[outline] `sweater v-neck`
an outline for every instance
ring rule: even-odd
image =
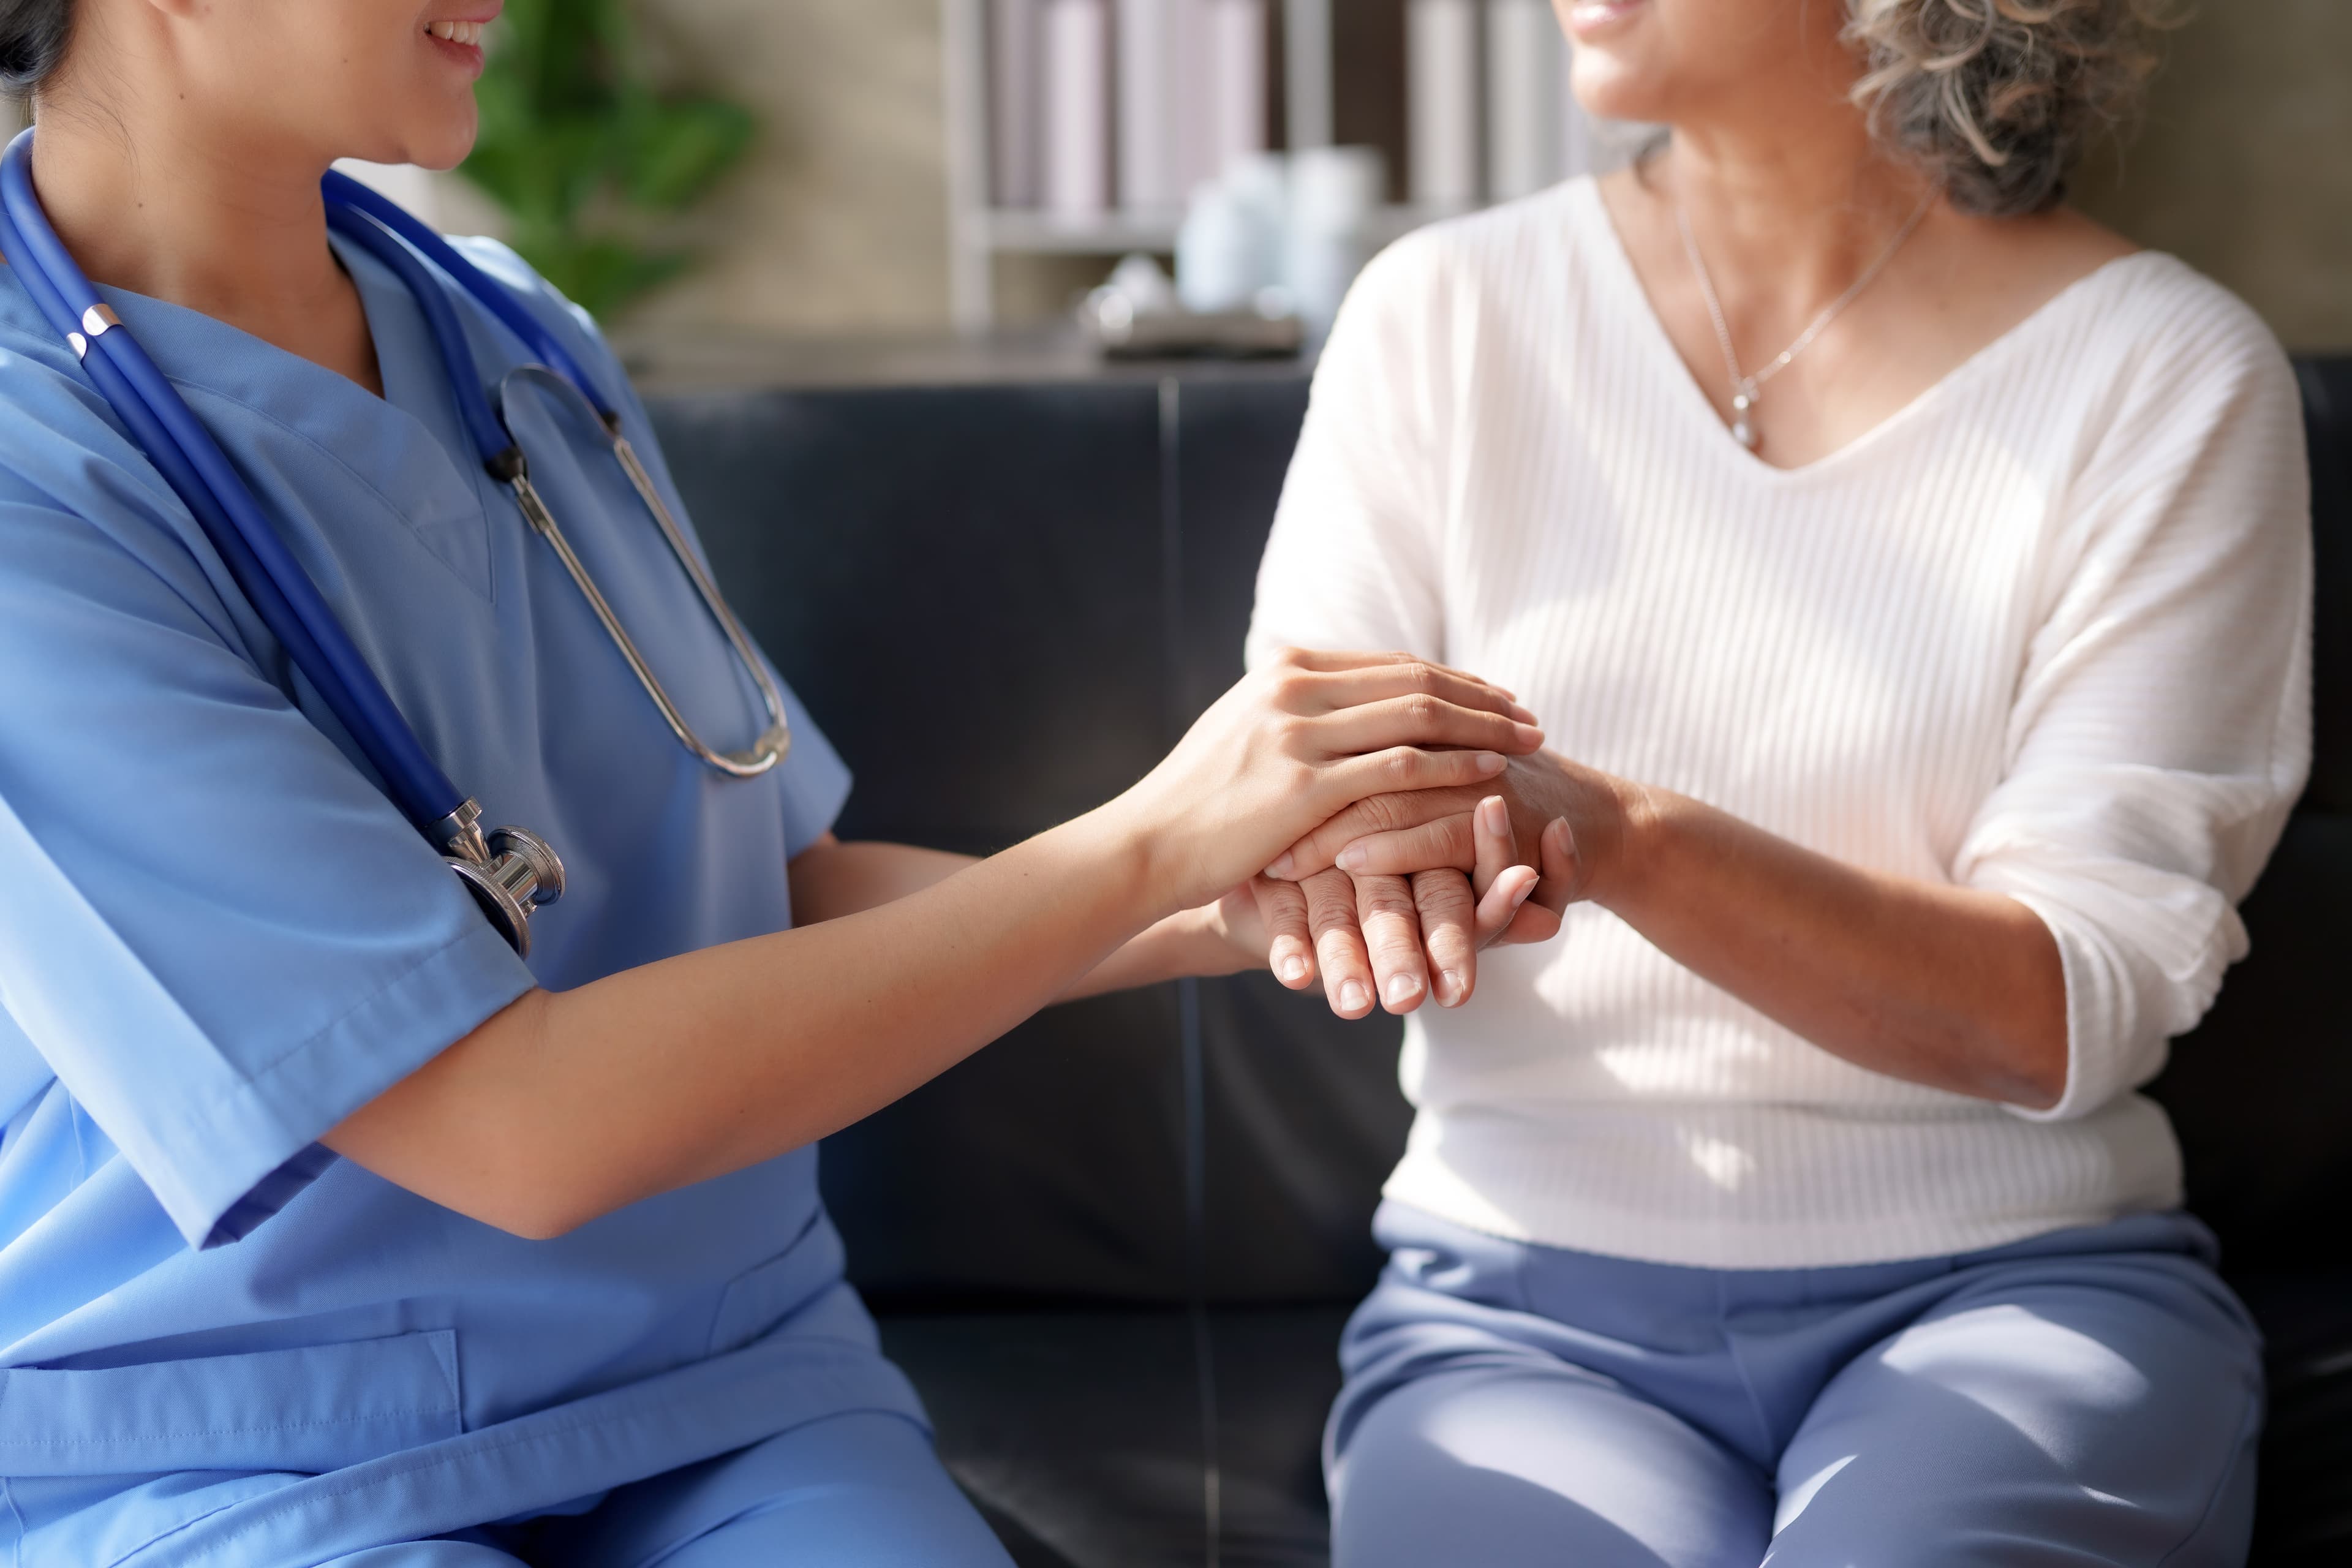
[[[1594,258],[1596,274],[1623,300],[1628,319],[1637,321],[1647,344],[1645,357],[1675,388],[1673,395],[1691,415],[1719,437],[1717,446],[1732,463],[1769,484],[1798,483],[1832,476],[1871,450],[1889,443],[2016,351],[2094,299],[2118,286],[2127,271],[2168,262],[2160,252],[2140,251],[2111,259],[2066,285],[1895,410],[1855,437],[1808,463],[1782,468],[1738,444],[1670,336],[1601,195],[1598,178],[1585,177],[1569,187],[1569,208],[1583,247]]]

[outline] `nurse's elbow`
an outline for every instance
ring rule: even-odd
[[[474,1213],[473,1217],[520,1239],[535,1242],[553,1242],[570,1234],[598,1215],[562,1205],[499,1205],[488,1212]]]
[[[530,1240],[555,1240],[624,1204],[629,1194],[606,1191],[614,1177],[607,1162],[587,1162],[579,1155],[597,1143],[595,1130],[577,1125],[576,1115],[551,1105],[543,1089],[551,1049],[547,993],[536,990],[520,998],[333,1129],[323,1141],[332,1151],[400,1187],[493,1228]]]
[[[515,1173],[500,1183],[498,1194],[483,1195],[479,1208],[467,1211],[472,1216],[526,1241],[555,1241],[634,1202],[640,1194],[608,1189],[604,1173],[581,1171],[570,1161],[550,1156],[527,1172]]]

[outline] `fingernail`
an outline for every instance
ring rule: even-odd
[[[1475,755],[1475,764],[1481,772],[1491,774],[1501,772],[1507,764],[1507,760],[1501,754],[1490,752],[1481,752]]]
[[[1489,797],[1480,803],[1481,823],[1489,835],[1499,837],[1508,832],[1507,809],[1500,797]]]
[[[1361,981],[1350,980],[1343,984],[1340,993],[1341,1006],[1345,1012],[1354,1013],[1370,1005],[1370,994]]]
[[[1282,979],[1294,984],[1303,982],[1307,976],[1307,965],[1302,958],[1294,954],[1283,960],[1279,967],[1279,973]]]
[[[1523,904],[1532,894],[1537,884],[1529,881],[1513,899],[1513,905],[1515,910]]]
[[[1522,722],[1535,724],[1538,722],[1538,718],[1534,711],[1521,704],[1514,701],[1511,708],[1511,716]]]
[[[1442,971],[1437,979],[1437,999],[1443,1006],[1451,1007],[1458,1005],[1464,991],[1463,976],[1455,970]]]
[[[1399,1006],[1415,998],[1421,992],[1421,984],[1414,977],[1405,974],[1398,974],[1391,977],[1385,988],[1386,1002],[1392,1006]]]
[[[1294,855],[1286,853],[1265,868],[1265,875],[1271,879],[1287,879],[1290,876],[1294,864]]]
[[[1336,863],[1341,868],[1352,871],[1362,870],[1370,860],[1369,851],[1360,845],[1352,844],[1339,851]]]

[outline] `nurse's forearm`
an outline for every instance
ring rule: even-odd
[[[1062,994],[1132,935],[1236,885],[1319,821],[1373,794],[1473,785],[1500,773],[1506,756],[1536,751],[1542,737],[1509,700],[1469,678],[1392,656],[1293,652],[1247,677],[1199,718],[1167,759],[1113,804],[879,908],[642,966],[563,994],[534,993],[509,1007],[327,1134],[329,1147],[418,1194],[522,1236],[552,1236],[640,1198],[748,1166],[816,1140],[904,1095]]]
[[[1219,906],[1213,905],[1172,914],[1128,941],[1055,998],[1066,1002],[1182,978],[1228,975],[1265,966],[1266,946],[1261,935],[1251,949],[1248,936],[1235,937],[1221,918]]]
[[[864,911],[919,892],[977,862],[971,857],[900,844],[840,841],[828,833],[794,858],[789,867],[795,926],[806,926]],[[1265,938],[1232,929],[1216,905],[1171,915],[1127,942],[1055,999],[1063,1002],[1184,977],[1228,974],[1265,963]]]
[[[1055,999],[1156,914],[1141,855],[1097,813],[876,909],[630,970],[567,993],[533,992],[341,1124],[325,1142],[341,1154],[433,1201],[522,1236],[552,1237],[634,1201],[744,1167],[820,1139],[906,1094]]]
[[[788,872],[794,927],[805,927],[872,910],[918,893],[979,862],[974,857],[902,844],[862,841],[844,842],[827,833],[788,862]]]

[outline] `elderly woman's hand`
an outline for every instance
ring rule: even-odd
[[[1593,897],[1611,869],[1637,792],[1617,780],[1547,752],[1514,759],[1502,779],[1490,785],[1402,793],[1369,798],[1328,820],[1269,867],[1265,885],[1296,891],[1261,893],[1276,974],[1296,989],[1309,983],[1318,955],[1335,1010],[1350,1018],[1369,1012],[1374,994],[1392,1012],[1409,1012],[1433,989],[1441,1005],[1459,1005],[1475,986],[1475,952],[1485,945],[1544,941],[1555,935],[1569,904]],[[1541,879],[1501,930],[1489,930],[1490,867],[1520,859],[1507,846],[1533,840]],[[1458,911],[1478,898],[1481,920],[1465,923]],[[1297,938],[1302,907],[1313,945]],[[1500,819],[1486,802],[1502,801]]]
[[[1469,858],[1465,867],[1436,865],[1357,876],[1328,867],[1296,881],[1260,877],[1249,888],[1273,972],[1290,989],[1306,989],[1319,973],[1333,1011],[1349,1019],[1366,1016],[1377,1001],[1393,1014],[1411,1012],[1433,994],[1442,1006],[1460,1006],[1475,991],[1477,951],[1498,942],[1547,940],[1559,929],[1557,914],[1528,901],[1538,885],[1538,870],[1518,853],[1507,804],[1501,796],[1488,796],[1465,816]]]
[[[1538,839],[1546,833],[1565,835],[1557,868],[1547,867],[1538,903],[1559,913],[1574,902],[1601,898],[1641,793],[1635,786],[1541,750],[1511,760],[1501,777],[1490,784],[1371,796],[1339,813],[1295,845],[1266,869],[1272,879],[1297,881],[1333,867],[1356,875],[1396,874],[1443,866],[1466,871],[1477,865],[1472,810],[1488,795],[1502,795],[1517,836]]]

